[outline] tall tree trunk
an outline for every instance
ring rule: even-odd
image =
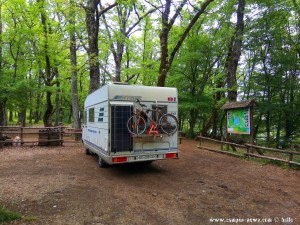
[[[267,147],[270,147],[271,141],[271,113],[269,108],[266,112],[265,117],[266,136],[266,141]],[[272,97],[271,87],[268,85],[267,88],[267,105],[269,106],[271,105]],[[271,75],[267,74],[267,84],[269,84],[270,81],[269,76]],[[266,72],[266,70],[264,71]]]
[[[40,119],[40,110],[41,94],[39,93],[37,93],[36,104],[36,109],[34,111],[34,123],[38,123]]]
[[[78,96],[78,92],[77,69],[77,59],[76,48],[75,23],[75,4],[74,0],[70,0],[70,8],[71,6],[70,14],[70,18],[69,22],[71,27],[70,32],[70,54],[71,74],[71,88],[72,102],[73,122],[73,127],[76,129],[81,128],[79,114],[80,109]]]
[[[270,118],[270,114],[269,110],[266,114],[265,124],[266,128],[266,141],[267,147],[270,147],[271,141],[271,135],[270,137],[271,133],[271,128],[270,123],[271,125]]]
[[[276,132],[276,146],[278,149],[280,141],[280,138],[281,134],[280,136],[282,125],[282,114],[280,111],[279,114],[277,121]]]
[[[26,107],[24,108],[23,106],[22,109],[19,111],[18,116],[18,124],[21,126],[26,126]]]
[[[5,126],[7,125],[7,121],[6,108],[6,104],[7,100],[5,99],[1,99],[0,102],[0,126]]]
[[[7,121],[6,108],[7,98],[5,97],[1,98],[0,99],[0,126],[5,126],[7,125]],[[2,0],[0,3],[0,80],[3,75],[2,66],[3,52],[2,45],[3,47],[2,34],[2,27],[3,29],[2,20]]]
[[[38,3],[42,2],[41,11],[40,16],[41,14],[41,20],[43,28],[44,34],[44,54],[46,66],[45,71],[45,75],[43,75],[45,85],[50,87],[52,78],[51,73],[51,66],[49,53],[48,36],[48,29],[45,12],[44,5],[44,0],[37,0]],[[53,107],[51,100],[52,92],[47,90],[46,93],[46,109],[43,118],[44,126],[47,127],[52,126],[52,121],[51,119]]]
[[[229,48],[227,66],[227,81],[228,95],[227,97],[229,101],[236,101],[237,99],[237,82],[236,75],[238,66],[239,58],[240,60],[242,46],[244,30],[244,16],[245,4],[245,0],[238,0],[237,19],[236,30],[233,37]]]
[[[43,122],[45,127],[51,127],[52,125],[52,121],[51,117],[52,115],[53,106],[51,102],[51,99],[52,93],[48,91],[46,93],[46,110],[43,117]]]
[[[285,104],[286,106],[284,110],[285,120],[285,127],[284,146],[282,147],[288,147],[289,143],[293,133],[296,129],[295,128],[295,120],[294,116],[296,111],[294,105],[295,107],[295,101],[294,103],[295,98],[294,89],[293,87],[290,87],[287,94],[288,96],[284,99],[288,99],[288,102]],[[294,79],[292,78],[286,78],[288,79],[292,79],[291,83],[297,83],[297,79],[299,78]]]
[[[57,79],[56,85],[57,89],[56,88],[55,103],[55,126],[58,126],[61,121],[60,112],[61,112],[61,108],[60,103],[61,105],[60,98],[60,91],[61,93],[60,87],[60,83]],[[58,80],[58,70],[56,67],[55,70],[56,77]]]
[[[41,106],[41,100],[43,97],[43,92],[42,94],[39,90],[36,97],[36,103],[35,101],[36,106],[34,112],[34,123],[38,123],[40,121],[41,117],[41,109],[40,104]],[[36,76],[36,79],[38,79],[38,89],[40,89],[42,84],[43,71],[42,73],[41,69]]]
[[[11,110],[9,110],[9,111],[8,115],[9,113],[8,120],[9,122],[13,122],[13,111]]]
[[[122,61],[124,50],[124,43],[118,42],[117,45],[117,54],[115,60],[115,77],[114,81],[117,82],[121,82],[121,73]]]
[[[86,24],[88,35],[88,52],[89,62],[90,80],[89,93],[91,93],[98,89],[100,85],[100,74],[99,53],[98,43],[99,23],[99,15],[97,7],[98,7],[99,1],[100,0],[88,0],[85,8],[86,16]]]
[[[205,136],[207,135],[210,128],[212,127],[212,130],[211,137],[216,137],[217,133],[217,129],[218,129],[217,125],[218,117],[218,110],[217,103],[220,101],[222,93],[220,92],[216,92],[214,96],[214,105],[212,109],[211,115],[209,119],[206,123],[204,127],[201,129],[200,134],[201,135]],[[219,82],[218,87],[219,88],[223,87],[223,83],[224,82]],[[222,86],[220,86],[221,84]]]
[[[209,119],[203,127],[200,132],[201,135],[207,135],[210,128],[212,127],[212,132],[211,136],[213,137],[217,135],[218,131],[217,133],[218,126],[217,125],[219,115],[218,114],[218,104],[222,97],[224,97],[224,93],[220,91],[217,91],[214,95],[214,104],[212,110],[211,115]],[[216,80],[217,84],[217,89],[222,89],[220,88],[224,87],[224,82],[222,78],[219,78],[219,80]],[[214,63],[209,67],[211,68],[216,64]],[[220,130],[220,133],[222,133],[222,127]],[[203,90],[204,88],[204,83],[203,85]],[[219,68],[219,64],[217,67]]]
[[[29,119],[29,124],[32,124],[33,114],[33,109],[34,108],[30,107],[29,112],[29,116],[28,121]],[[31,91],[29,94],[29,102],[32,103],[33,94]]]
[[[292,0],[293,4],[294,7],[296,12],[297,12],[297,14],[296,18],[298,18],[297,23],[298,29],[300,26],[300,6],[299,1],[295,0]],[[299,45],[295,45],[298,55],[299,58],[300,56],[300,45],[298,44]],[[300,32],[298,31],[297,37],[298,35],[298,40],[300,40]]]
[[[198,113],[198,110],[194,109],[191,109],[189,115],[190,113],[189,126],[189,130],[187,134],[187,137],[190,138],[194,138],[194,129],[196,125]]]
[[[165,9],[163,13],[162,14],[162,26],[160,36],[160,43],[161,55],[160,60],[159,75],[158,79],[157,86],[165,86],[165,80],[169,69],[168,58],[169,55],[168,50],[168,38],[170,30],[172,25],[170,24],[169,23],[169,17],[171,4],[171,0],[166,0]]]
[[[100,85],[100,74],[99,51],[98,45],[99,25],[99,17],[109,10],[119,4],[115,3],[104,8],[99,11],[98,8],[100,1],[98,0],[88,0],[86,6],[84,7],[86,14],[86,24],[88,35],[88,44],[89,44],[87,53],[88,53],[89,60],[90,74],[90,82],[89,93],[91,93],[98,89]]]
[[[187,0],[183,0],[177,8],[173,16],[169,20],[170,9],[172,1],[170,0],[166,0],[165,10],[162,14],[162,26],[160,36],[161,57],[160,62],[159,74],[158,79],[157,86],[165,86],[165,81],[168,73],[172,65],[174,59],[176,55],[183,43],[189,32],[195,24],[199,18],[205,11],[207,7],[210,3],[215,0],[207,0],[202,3],[201,7],[195,15],[191,20],[180,37],[175,46],[169,55],[168,42],[169,33],[176,19],[179,15],[185,4],[186,4]]]
[[[70,106],[70,112],[68,118],[68,123],[71,123],[72,119],[73,111],[72,113],[73,109],[71,104]]]

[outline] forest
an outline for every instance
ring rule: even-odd
[[[286,147],[293,143],[300,143],[300,2],[296,0],[121,0],[114,1],[93,0],[0,0],[0,126],[39,124],[50,126],[61,124],[69,124],[76,128],[80,128],[84,100],[89,93],[110,82],[126,82],[130,84],[177,87],[179,95],[179,127],[187,137],[193,138],[200,133],[207,136],[218,137],[224,135],[225,114],[221,107],[227,102],[254,99],[257,105],[254,114],[254,124],[255,138],[267,146]]]

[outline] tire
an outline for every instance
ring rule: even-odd
[[[135,135],[140,135],[144,133],[146,129],[146,123],[144,118],[139,116],[134,115],[129,118],[127,122],[127,128],[130,134]]]
[[[91,153],[87,147],[85,150],[85,154],[87,155],[91,155]]]
[[[178,129],[178,124],[177,119],[174,115],[170,114],[165,114],[160,118],[159,122],[159,126],[160,126],[162,131],[167,134],[170,135],[174,134]]]
[[[100,168],[105,168],[109,166],[109,164],[107,164],[99,155],[99,159],[98,164]]]

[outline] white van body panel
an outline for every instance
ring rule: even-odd
[[[135,136],[130,134],[127,129],[127,121],[131,115],[132,117],[135,106],[134,100],[138,99],[143,104],[150,108],[159,106],[164,108],[166,113],[172,114],[178,119],[178,97],[177,88],[129,85],[119,84],[109,84],[102,87],[89,95],[86,99],[84,105],[84,123],[82,135],[83,146],[89,151],[96,154],[108,164],[122,163],[144,161],[150,161],[169,158],[178,158],[179,154],[178,147],[178,134],[177,130],[173,135],[160,134],[158,135],[143,135]]]

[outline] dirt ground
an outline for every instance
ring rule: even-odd
[[[99,168],[95,157],[85,155],[82,145],[58,147],[13,147],[0,149],[0,204],[23,215],[21,220],[10,222],[6,224],[95,225],[106,225],[110,224],[139,225],[147,224],[162,225],[250,224],[300,224],[300,171],[283,169],[273,165],[263,165],[257,162],[244,160],[229,156],[222,155],[197,148],[197,142],[192,140],[184,140],[180,146],[181,156],[180,160],[168,160],[154,162],[150,165],[130,165]]]

